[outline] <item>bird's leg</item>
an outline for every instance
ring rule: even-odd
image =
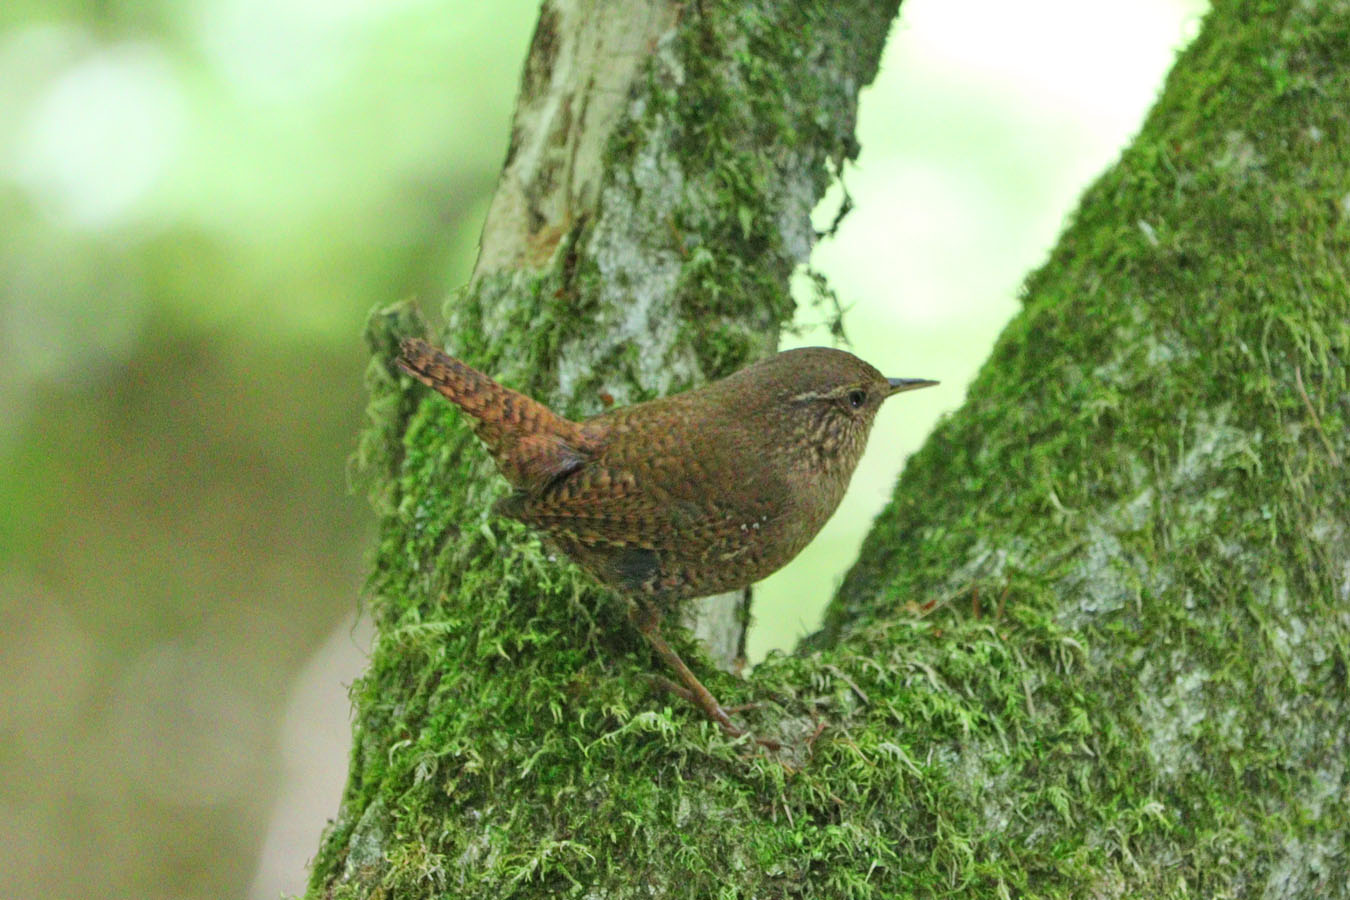
[[[649,673],[647,676],[652,682],[655,687],[673,694],[692,704],[696,704],[696,700],[693,693],[665,676]]]
[[[663,676],[649,673],[647,677],[651,679],[655,686],[678,696],[692,704],[697,704],[694,694],[686,688]],[[730,707],[723,706],[723,710],[729,714],[735,714],[759,708],[760,703],[753,701]]]
[[[727,713],[714,697],[665,640],[660,631],[661,615],[653,606],[645,603],[636,603],[629,612],[635,626],[656,652],[675,673],[683,686],[679,693],[689,699],[728,734],[733,737],[742,736],[745,732],[733,724]]]

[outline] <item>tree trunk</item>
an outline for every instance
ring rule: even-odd
[[[349,787],[313,867],[314,896],[595,897],[1350,897],[1350,677],[1350,483],[1346,421],[1350,413],[1350,7],[1340,0],[1262,3],[1220,1],[1123,160],[1093,187],[960,410],[913,459],[808,653],[770,659],[746,681],[700,668],[726,704],[756,702],[747,723],[787,747],[777,755],[727,739],[690,709],[655,694],[645,676],[659,666],[625,624],[623,607],[516,525],[487,515],[501,484],[455,411],[390,376],[395,339],[421,327],[406,306],[373,318],[372,419],[360,453],[383,521],[370,598],[379,633],[369,672],[353,689],[357,718]],[[451,302],[450,349],[573,415],[680,389],[765,353],[792,311],[785,282],[813,243],[808,215],[834,167],[851,155],[856,90],[872,77],[894,5],[632,3],[622,12],[563,2],[546,4],[527,68],[516,132],[473,284]],[[620,57],[632,64],[612,85],[595,74]]]

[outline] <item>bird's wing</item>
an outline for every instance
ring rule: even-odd
[[[748,449],[744,425],[732,417],[725,422],[702,411],[698,428],[679,427],[691,417],[680,395],[604,414],[581,425],[581,435],[594,450],[588,458],[539,490],[520,490],[500,503],[497,511],[561,538],[592,547],[618,547],[676,553],[681,559],[735,559],[759,536],[755,532],[773,527],[785,509],[786,485]],[[668,421],[668,427],[654,428],[653,421]]]
[[[650,490],[638,490],[637,480],[630,471],[591,462],[570,471],[537,493],[518,491],[499,502],[497,512],[535,527],[587,544],[603,544],[661,550],[673,546],[677,540],[685,544],[713,540],[728,527],[731,515],[714,501],[697,502]]]

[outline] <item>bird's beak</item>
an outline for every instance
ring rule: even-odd
[[[889,378],[888,381],[889,386],[888,397],[898,393],[933,386],[940,383],[934,380],[920,379],[905,379]]]

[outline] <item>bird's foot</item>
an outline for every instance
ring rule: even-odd
[[[730,717],[730,712],[736,712],[755,707],[753,703],[733,708],[729,711],[721,705],[664,639],[659,630],[659,616],[648,611],[646,615],[635,619],[635,624],[657,653],[677,675],[684,684],[679,684],[661,676],[651,676],[657,685],[681,697],[701,709],[708,718],[719,725],[728,736],[735,738],[745,736],[749,733],[735,724]],[[757,744],[771,750],[782,748],[779,742],[750,735]]]

